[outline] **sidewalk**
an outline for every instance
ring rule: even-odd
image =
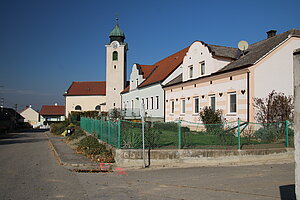
[[[48,131],[49,132],[45,132],[45,133],[49,140],[49,143],[60,165],[62,165],[72,170],[100,170],[99,163],[97,163],[80,154],[78,154],[72,149],[63,141],[65,137],[59,136],[57,136],[53,134]]]

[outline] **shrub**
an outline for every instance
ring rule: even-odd
[[[293,100],[293,96],[285,96],[284,93],[278,93],[273,90],[265,99],[263,98],[254,98],[254,104],[253,104],[256,109],[255,118],[258,122],[263,123],[269,123],[288,120],[292,121],[293,119],[294,104]]]
[[[77,150],[84,153],[85,154],[91,158],[98,161],[105,162],[112,162],[113,160],[113,156],[111,151],[107,150],[105,145],[104,144],[100,144],[96,138],[92,136],[88,136],[84,138],[83,138],[78,144]]]
[[[133,126],[132,127],[128,126],[130,127],[125,126],[127,127],[122,130],[121,138],[122,136],[122,143],[124,148],[140,148],[142,145],[142,138],[141,127],[137,128]]]
[[[51,132],[57,135],[59,135],[63,133],[66,129],[67,125],[67,122],[61,122],[59,123],[52,123],[50,126],[50,128]]]
[[[72,135],[68,136],[68,139],[71,140],[78,139],[80,137],[85,135],[84,131],[80,128],[76,128],[74,133]]]
[[[223,131],[223,127],[222,112],[221,110],[213,110],[212,108],[208,107],[204,107],[200,112],[200,118],[205,125],[206,129],[209,134],[216,135]]]
[[[261,128],[256,131],[255,130],[254,136],[259,139],[266,142],[273,142],[277,141],[280,135],[281,135],[279,130],[274,126],[269,126],[271,127],[265,127]]]

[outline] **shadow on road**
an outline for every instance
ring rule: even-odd
[[[280,191],[281,200],[296,200],[295,191],[295,184],[291,184],[293,185],[284,185],[279,187]]]
[[[27,130],[21,133],[9,133],[1,135],[0,136],[0,145],[4,145],[22,143],[31,143],[36,142],[45,141],[48,139],[46,138],[35,138],[33,137],[37,135],[36,134],[42,133],[48,130]]]

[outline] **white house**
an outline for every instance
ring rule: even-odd
[[[39,113],[32,108],[31,106],[27,106],[25,109],[20,112],[20,115],[24,117],[24,122],[27,122],[33,126],[34,128],[39,125]]]
[[[214,108],[223,110],[224,116],[228,121],[234,121],[238,118],[247,121],[254,121],[255,111],[253,105],[253,99],[256,97],[264,98],[273,90],[289,95],[293,95],[293,51],[300,47],[300,30],[293,29],[276,36],[276,31],[268,31],[268,38],[250,45],[248,49],[242,54],[236,49],[232,48],[230,54],[238,56],[231,61],[215,58],[208,45],[206,49],[204,44],[194,43],[190,48],[183,62],[183,73],[164,86],[166,101],[165,117],[166,121],[172,121],[180,119],[195,122],[199,122],[199,110],[205,106],[210,106]]]
[[[168,76],[179,68],[188,49],[187,47],[159,61],[152,65],[144,65],[134,64],[130,76],[130,84],[123,90],[121,94],[122,98],[122,108],[124,111],[126,119],[132,119],[139,115],[141,103],[145,104],[145,108],[146,116],[152,119],[150,120],[160,121],[164,120],[164,91],[162,88],[162,82],[166,80]]]

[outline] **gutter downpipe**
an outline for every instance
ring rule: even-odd
[[[247,121],[249,124],[250,112],[250,98],[249,100],[250,94],[250,90],[249,92],[250,86],[250,73],[248,70],[247,75]]]

